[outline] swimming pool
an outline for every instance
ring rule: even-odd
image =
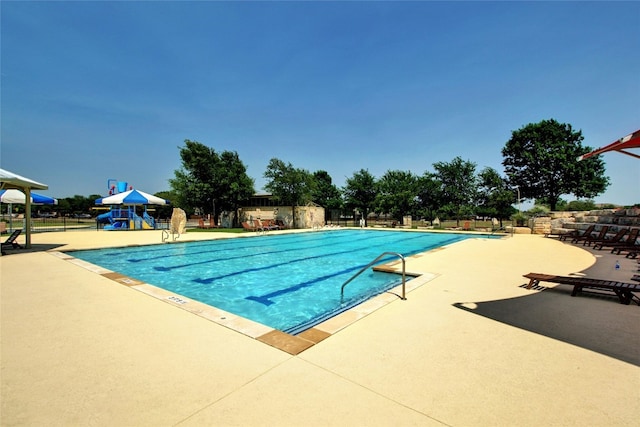
[[[408,256],[477,236],[461,234],[342,229],[316,232],[283,234],[148,246],[79,251],[69,253],[77,258],[189,298],[291,334],[298,333],[357,304],[398,285],[402,278],[397,274],[374,271],[370,268],[346,287],[341,302],[341,288],[343,283],[384,252],[395,252]],[[392,260],[392,255],[381,259],[381,263]]]

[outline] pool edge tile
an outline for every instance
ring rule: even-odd
[[[314,345],[315,342],[305,339],[299,335],[295,336],[275,329],[274,330],[256,338],[259,341],[286,352],[292,355],[297,355],[301,353]]]

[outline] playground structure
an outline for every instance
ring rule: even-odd
[[[96,221],[100,224],[104,224],[104,230],[133,230],[156,229],[156,223],[154,218],[149,215],[147,211],[147,205],[152,204],[168,204],[168,201],[156,197],[129,187],[127,182],[109,179],[107,183],[109,192],[109,196],[99,199],[94,202],[98,205],[109,205],[111,210],[96,217]],[[137,206],[142,206],[143,211],[139,215],[136,211]]]

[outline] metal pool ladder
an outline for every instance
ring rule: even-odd
[[[162,242],[168,241],[170,237],[170,233],[169,230],[165,229],[162,229]],[[171,233],[172,240],[174,241],[181,236],[180,235],[179,233],[178,233]]]
[[[344,295],[344,289],[348,283],[349,283],[365,271],[372,266],[382,258],[387,255],[392,255],[396,256],[402,260],[402,294],[401,299],[406,301],[405,290],[406,281],[405,278],[406,277],[405,270],[405,260],[404,256],[399,253],[395,252],[384,252],[377,257],[361,269],[343,284],[341,288],[341,304],[343,303]]]

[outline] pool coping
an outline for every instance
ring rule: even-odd
[[[269,345],[292,355],[299,354],[361,319],[392,302],[402,300],[402,283],[306,330],[295,335],[290,334],[201,302],[183,296],[74,257],[67,252],[51,250],[49,254],[97,274],[105,278],[184,310]],[[405,295],[439,276],[437,273],[413,271],[405,271],[405,275],[413,277],[405,283]],[[398,274],[402,274],[401,260],[396,260],[372,267],[376,270]],[[442,246],[407,258],[421,257],[430,252],[442,250],[447,246]]]

